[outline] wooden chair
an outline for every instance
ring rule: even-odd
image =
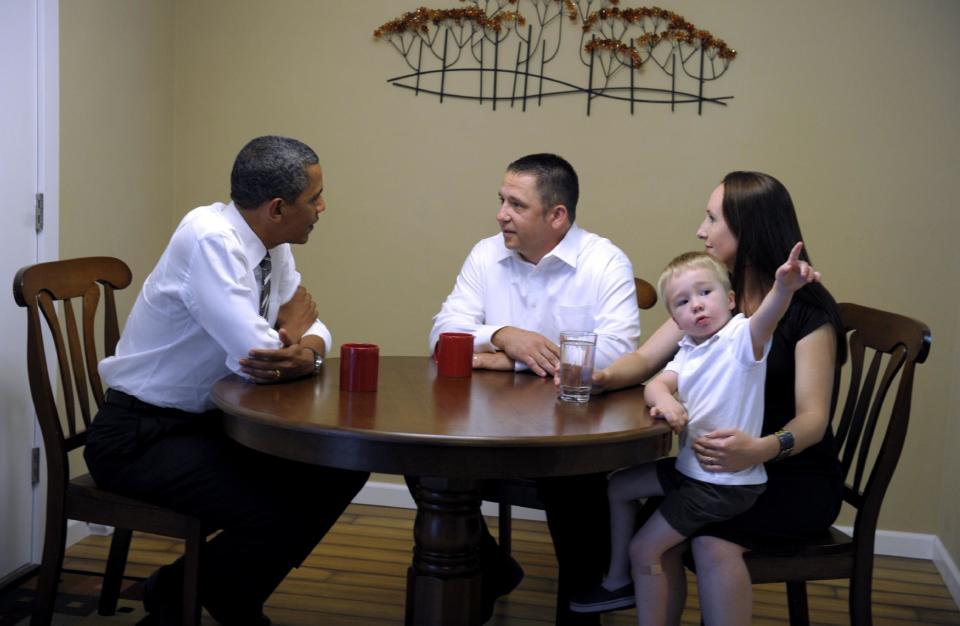
[[[927,358],[931,343],[930,329],[922,322],[895,314],[844,302],[840,307],[849,348],[848,366],[844,378],[848,380],[841,412],[834,414],[833,421],[844,478],[844,501],[856,510],[852,537],[833,527],[821,537],[804,544],[794,556],[777,556],[757,550],[746,553],[745,558],[753,584],[785,582],[787,589],[790,624],[796,626],[809,624],[806,581],[849,578],[850,582],[849,601],[850,623],[856,626],[869,626],[872,622],[871,598],[875,532],[882,501],[901,454],[909,422],[915,366]],[[893,404],[884,409],[884,403],[892,389]]]
[[[205,538],[198,519],[140,501],[99,490],[88,473],[71,479],[68,453],[83,447],[92,417],[104,401],[104,390],[98,372],[97,340],[94,325],[101,293],[104,301],[102,342],[105,356],[113,354],[120,335],[113,291],[129,286],[132,274],[126,264],[115,258],[95,257],[43,263],[22,268],[14,278],[13,291],[17,304],[28,309],[27,366],[32,398],[43,437],[47,473],[46,524],[43,554],[31,625],[50,625],[64,558],[67,518],[115,527],[98,608],[100,615],[113,615],[116,607],[133,529],[186,540],[182,624],[199,624],[198,572],[200,547]],[[41,313],[53,342],[60,381],[59,396],[51,384],[41,321]],[[89,400],[91,392],[95,406]]]
[[[499,543],[502,549],[509,554],[511,550],[512,538],[511,528],[512,524],[512,506],[519,506],[542,510],[544,507],[537,493],[536,482],[532,479],[515,479],[493,480],[483,482],[481,488],[481,495],[483,500],[499,503],[498,510],[499,529],[498,533]],[[651,309],[656,304],[658,299],[656,289],[648,282],[640,278],[635,278],[635,285],[638,308],[645,310]]]

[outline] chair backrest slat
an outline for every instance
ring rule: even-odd
[[[867,415],[873,401],[876,381],[882,353],[873,353],[870,364],[865,373],[862,365],[867,353],[863,346],[857,351],[851,350],[852,359],[856,359],[858,374],[856,385],[852,385],[849,393],[850,411],[841,459],[844,475],[848,476],[861,444],[863,431]],[[855,382],[851,377],[851,383]]]
[[[858,339],[856,330],[849,334],[848,343],[849,384],[845,402],[838,422],[835,426],[835,433],[838,449],[843,450],[845,445],[859,396],[859,387],[862,376],[863,352],[864,346]],[[850,465],[844,462],[844,469]],[[834,392],[839,394],[839,388]],[[841,377],[837,376],[838,382]]]
[[[108,283],[103,283],[104,301],[104,314],[103,318],[104,332],[104,355],[113,355],[120,336],[117,312],[113,287]],[[99,375],[98,364],[95,360],[88,363],[88,372],[90,379],[90,385],[95,397],[98,408],[103,405],[104,398],[103,385]],[[95,304],[90,316],[90,331],[89,340],[91,348],[88,354],[95,355],[93,344],[95,337],[93,330],[93,316],[95,309]]]
[[[68,382],[72,382],[76,401],[79,408],[79,417],[75,413],[72,418],[82,420],[83,430],[89,425],[90,419],[89,398],[86,385],[86,370],[85,363],[75,309],[71,300],[63,300],[64,320],[68,339],[69,359],[72,370],[72,379],[64,377],[62,381],[64,387],[68,386]]]
[[[855,521],[858,530],[865,528],[874,530],[884,494],[893,474],[905,441],[908,424],[907,418],[892,422],[885,435],[875,463],[875,469],[863,491],[863,503],[860,514]],[[900,376],[900,381],[892,412],[896,415],[910,415],[915,366],[922,361],[907,360]]]
[[[37,304],[42,312],[53,340],[57,364],[58,377],[63,400],[63,407],[68,436],[71,437],[77,434],[76,421],[75,401],[72,387],[68,382],[71,378],[69,358],[68,340],[64,336],[64,327],[57,312],[53,299],[48,292],[39,292],[37,296]],[[43,393],[51,395],[52,406],[56,407],[55,397],[48,379],[46,388]],[[46,360],[44,356],[42,365],[46,368]],[[57,417],[59,423],[60,416],[58,412]]]
[[[870,370],[874,377],[871,383],[877,388],[864,423],[855,475],[852,483],[855,488],[862,493],[864,477],[873,444],[873,438],[881,418],[881,409],[891,387],[904,362],[902,347],[897,347],[891,355],[878,382],[874,382],[877,372],[875,366],[879,367],[883,355],[880,351],[874,355]]]

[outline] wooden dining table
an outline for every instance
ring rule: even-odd
[[[553,382],[524,372],[474,371],[472,377],[456,378],[438,376],[435,363],[428,357],[387,357],[380,357],[378,389],[374,392],[351,392],[339,390],[339,359],[328,359],[317,376],[274,385],[256,385],[233,375],[220,381],[213,388],[213,401],[223,410],[227,435],[246,446],[279,457],[339,468],[422,477],[414,495],[417,505],[412,563],[408,571],[405,621],[409,626],[471,625],[480,623],[480,579],[478,553],[481,524],[479,482],[484,479],[573,475],[606,471],[651,460],[669,453],[671,433],[663,422],[649,417],[639,386],[592,397],[588,403],[578,404],[559,401]]]

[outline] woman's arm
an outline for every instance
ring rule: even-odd
[[[795,443],[792,454],[796,454],[821,440],[830,419],[830,405],[835,367],[836,335],[834,328],[829,324],[825,324],[800,340],[795,346],[795,397],[796,415],[783,427],[794,434]],[[778,438],[772,434],[761,438],[753,437],[733,429],[721,429],[708,434],[694,442],[693,449],[701,463],[708,458],[712,464],[703,467],[708,471],[738,471],[754,465],[772,460],[779,454],[780,448]]]
[[[605,369],[596,371],[593,377],[594,391],[613,390],[645,382],[664,367],[677,352],[678,344],[683,334],[672,319],[668,319],[635,351],[623,355]]]
[[[782,428],[793,433],[795,439],[793,455],[817,443],[822,439],[830,420],[830,409],[835,367],[837,337],[834,327],[829,324],[824,324],[797,343],[795,353],[796,371],[795,378],[796,416]],[[771,453],[771,459],[779,452],[779,443],[775,437],[771,435],[765,438],[773,440],[775,449]]]

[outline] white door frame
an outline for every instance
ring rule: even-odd
[[[43,231],[38,235],[37,259],[42,262],[59,259],[59,166],[60,152],[59,97],[60,93],[59,52],[59,0],[38,0],[39,20],[38,45],[39,49],[38,68],[38,191],[44,193],[45,209],[45,222]]]
[[[60,93],[59,50],[59,0],[38,0],[38,142],[38,192],[44,195],[44,224],[37,240],[37,262],[45,262],[59,259],[59,231],[60,181],[59,170],[60,150],[59,97]],[[41,460],[41,480],[38,488],[34,490],[32,559],[34,563],[41,563],[46,512],[44,496],[47,486],[45,463]],[[42,437],[38,425],[34,431],[34,445],[43,451]],[[52,353],[53,345],[49,340],[46,347],[48,353]]]

